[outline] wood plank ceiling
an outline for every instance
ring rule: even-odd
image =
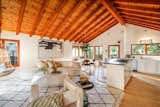
[[[20,32],[29,34],[31,36],[36,35],[40,35],[41,37],[45,37],[61,39],[73,41],[78,42],[88,42],[95,38],[100,34],[107,30],[118,23],[123,24],[127,23],[145,27],[157,30],[160,30],[160,0],[1,0],[1,19],[0,17],[1,25],[1,30],[5,30],[12,31],[16,32],[17,36]]]

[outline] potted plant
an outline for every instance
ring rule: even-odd
[[[42,66],[44,67],[40,68],[40,72],[41,71],[45,74],[49,73],[48,72],[48,68],[46,66]]]
[[[85,44],[81,47],[85,57],[85,59],[89,57],[88,56],[90,49],[89,44]]]

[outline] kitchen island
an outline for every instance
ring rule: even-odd
[[[107,78],[107,81],[108,85],[119,89],[124,90],[125,88],[125,86],[128,82],[131,76],[132,69],[131,71],[132,60],[120,59],[108,59],[108,60],[104,62],[104,67],[106,67],[105,74]]]

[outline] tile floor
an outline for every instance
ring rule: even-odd
[[[25,107],[30,95],[30,91],[31,81],[32,76],[37,74],[31,74],[29,78],[21,78],[18,71],[17,71],[8,76],[0,78],[0,107]],[[121,99],[122,93],[121,91],[110,87],[107,87],[107,85],[102,85],[97,83],[95,77],[95,75],[91,75],[90,78],[91,81],[94,82],[95,87],[91,89],[86,91],[87,95],[88,95],[89,107],[118,107],[120,99]],[[49,88],[43,89],[39,92],[41,92],[41,95],[46,95],[51,92],[52,93],[54,93],[54,91],[58,91],[63,87],[56,87],[51,89]]]

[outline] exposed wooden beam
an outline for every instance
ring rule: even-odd
[[[118,23],[117,20],[113,19],[114,20],[110,20],[112,21],[110,22],[104,26],[103,26],[95,31],[94,33],[90,35],[91,36],[87,38],[86,41],[87,43],[94,38],[98,37],[99,35],[109,29],[113,26],[117,24]]]
[[[116,8],[115,9],[109,0],[99,0],[103,5],[103,6],[107,8],[107,9],[113,16],[114,17],[116,18],[119,23],[123,25],[124,24],[125,24],[124,20],[123,20],[117,11]]]
[[[152,26],[140,23],[133,22],[129,21],[125,21],[129,24],[131,24],[139,26],[148,28],[160,31],[160,28],[152,27]]]
[[[160,29],[160,26],[154,25],[155,24],[150,24],[142,22],[140,22],[132,20],[126,20],[127,22],[140,24],[145,25],[149,27],[153,27],[159,29]]]
[[[123,18],[127,20],[128,19],[138,21],[142,22],[140,21],[153,24],[158,25],[160,25],[160,22],[154,21],[155,20],[146,19],[148,20],[144,19],[135,17],[125,16],[126,15],[122,16]]]
[[[90,19],[95,12],[96,14],[96,12],[100,7],[100,5],[97,6],[97,4],[95,4],[95,8],[91,10],[93,11],[89,13],[85,19],[81,21],[82,22],[78,24],[68,35],[70,35],[67,39],[69,40],[74,37],[73,33],[79,29],[80,27],[81,29],[81,26],[87,22],[89,18]],[[94,7],[93,5],[92,7]],[[65,38],[65,40],[66,40],[66,39]]]
[[[61,22],[51,34],[52,35],[57,35],[54,37],[59,39],[60,37],[61,36],[55,33],[58,33],[60,30],[64,25],[64,23],[68,23],[67,22],[72,16],[75,11],[76,13],[77,8],[78,10],[83,1],[81,0],[79,1],[78,1],[76,5],[72,6],[74,7],[68,12],[70,13],[67,13],[67,14],[63,21],[61,21]]]
[[[27,0],[21,0],[20,3],[21,1],[21,6],[19,12],[18,21],[17,22],[16,35],[18,35],[21,29],[21,27],[22,23],[25,10],[26,4],[27,4]]]
[[[43,4],[42,2],[41,7],[37,15],[36,16],[35,20],[34,20],[33,24],[30,34],[31,37],[35,32],[35,31],[37,28],[43,16],[44,11],[47,6],[48,6],[49,0],[43,0]]]
[[[137,9],[137,8],[123,7],[116,7],[117,9],[130,11],[133,12],[131,11],[136,12],[138,12],[143,14],[144,13],[149,14],[153,14],[160,15],[160,12],[151,10],[146,9],[148,10]]]
[[[63,40],[66,36],[66,33],[70,31],[68,30],[71,29],[76,21],[77,24],[77,22],[82,15],[87,11],[85,10],[89,10],[87,9],[95,2],[91,1],[88,5],[83,3],[85,6],[86,7],[83,7],[79,10],[81,10],[77,16],[73,19],[71,21],[69,24],[65,25],[64,26],[60,33],[58,34],[62,36],[61,37]]]
[[[129,0],[127,1],[114,1],[114,3],[122,5],[133,6],[141,7],[152,8],[159,9],[160,7],[159,3],[160,5],[160,0],[158,3],[158,1],[154,3],[152,2],[154,1],[151,1],[147,3],[147,1],[145,2],[141,2],[141,0],[137,0],[136,2]]]
[[[108,26],[108,21],[109,23],[116,20],[110,15],[111,16],[107,17],[107,19],[102,21],[102,22],[87,32],[85,33],[89,36],[85,37],[82,37],[82,39],[87,40],[87,38],[89,38],[95,31],[96,33],[96,29],[97,30],[104,26]]]
[[[146,13],[139,12],[137,11],[138,12],[127,10],[122,10],[121,12],[120,10],[120,14],[122,12],[128,13],[141,15],[154,17],[160,17],[160,15],[158,14]]]
[[[134,17],[135,16],[143,18],[147,18],[155,20],[160,21],[160,17],[147,16],[142,14],[137,14],[129,12],[125,12],[121,11],[123,12],[119,12],[126,15],[133,16]]]
[[[109,27],[111,23],[117,22],[116,23],[118,22],[114,19],[113,19],[112,15],[111,17],[104,21],[100,24],[94,28],[94,29],[87,33],[87,37],[82,37],[82,39],[83,39],[87,42],[88,39],[90,38],[99,31],[100,31],[108,26]],[[80,42],[81,42],[81,41],[80,40]]]
[[[92,14],[92,17],[87,20],[78,30],[77,28],[77,32],[76,30],[75,33],[71,34],[74,36],[69,40],[73,41],[77,39],[75,38],[78,38],[83,31],[93,23],[94,23],[96,19],[100,18],[106,11],[104,8],[99,9],[98,12],[97,10],[93,16]]]
[[[90,17],[90,13],[88,11],[84,11],[86,12],[82,12],[84,13],[80,15],[84,17],[78,18],[78,21],[77,19],[76,24],[73,24],[70,30],[68,30],[65,34],[65,36],[64,40],[66,40],[70,39],[70,34],[76,30],[77,28],[81,26],[84,21],[85,23],[85,19],[89,19],[87,18]],[[96,10],[97,6],[97,4],[98,3],[94,2],[89,6],[88,6],[86,10],[88,10],[92,11],[93,9]]]
[[[54,23],[58,16],[60,12],[64,6],[65,4],[65,0],[60,0],[58,4],[57,3],[57,7],[56,11],[52,11],[54,12],[50,15],[49,20],[47,20],[43,27],[42,32],[42,34],[41,34],[43,38],[47,33],[50,28],[51,28],[53,23]],[[61,1],[62,1],[62,2],[61,3]]]
[[[105,31],[111,28],[119,22],[114,22],[110,24],[111,25],[104,28],[102,28],[104,29],[100,31],[96,31],[98,32],[92,36],[92,37],[87,40],[87,43],[99,36],[101,36],[99,35],[105,32]]]
[[[160,25],[156,25],[151,23],[143,22],[145,21],[140,21],[129,19],[125,19],[126,21],[130,21],[140,23],[148,25],[155,27],[160,28]]]
[[[80,37],[82,40],[82,35],[87,32],[88,32],[93,29],[100,23],[107,20],[107,19],[110,15],[109,12],[104,13],[102,16],[101,16],[98,18],[92,23],[87,27],[86,26],[86,30],[85,28],[84,31],[80,34],[76,36],[78,37],[75,37],[74,41],[76,41],[80,40]]]

